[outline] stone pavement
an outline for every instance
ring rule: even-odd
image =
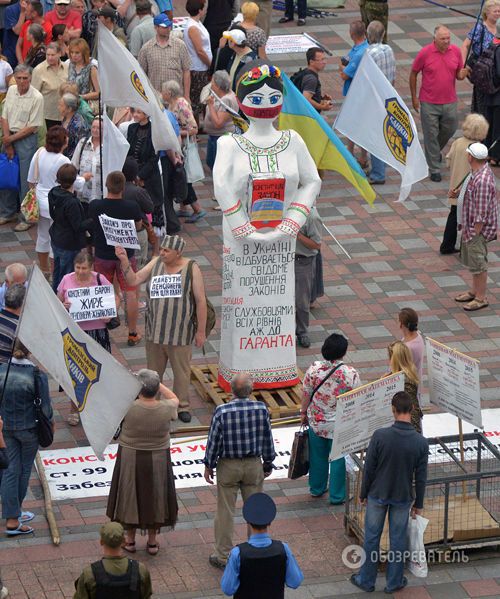
[[[500,303],[499,298],[500,266],[497,243],[491,246],[489,278],[489,308],[470,316],[452,301],[457,291],[467,288],[468,276],[454,256],[440,257],[438,247],[446,216],[447,171],[441,184],[425,181],[415,186],[409,200],[403,205],[394,203],[399,188],[400,176],[389,171],[387,185],[376,188],[380,196],[371,208],[337,175],[326,176],[318,206],[324,221],[352,256],[348,261],[325,230],[323,241],[326,292],[311,320],[312,348],[299,351],[299,365],[304,369],[319,356],[322,341],[332,330],[340,330],[351,340],[347,361],[359,369],[365,382],[387,372],[387,343],[398,337],[397,312],[403,306],[413,306],[420,314],[422,332],[480,359],[483,407],[500,407],[498,384],[500,377]],[[14,599],[56,599],[72,596],[73,582],[83,566],[99,557],[98,528],[105,520],[105,500],[98,498],[58,502],[53,505],[63,541],[59,547],[52,546],[44,515],[42,490],[34,473],[25,507],[36,512],[34,537],[17,540],[0,538],[0,562],[3,577]],[[341,561],[342,549],[355,541],[345,535],[342,510],[309,496],[306,481],[266,482],[266,490],[274,496],[280,508],[272,533],[290,544],[307,578],[301,589],[286,594],[291,598],[360,596],[347,580],[351,572]],[[141,548],[136,555],[151,569],[156,598],[217,598],[220,573],[209,566],[207,560],[212,548],[215,495],[211,487],[180,491],[180,521],[175,531],[161,535],[162,548],[156,558],[149,557]],[[458,44],[474,21],[420,0],[392,0],[391,5],[390,41],[398,58],[397,88],[405,100],[409,99],[407,82],[412,59],[418,50],[431,39],[431,32],[439,21],[450,25]],[[483,597],[500,598],[500,557],[491,550],[469,554],[471,563],[432,566],[428,578],[421,581],[410,576],[410,588],[395,595],[413,599]],[[216,307],[220,306],[222,233],[220,213],[213,211],[211,182],[209,178],[195,188],[209,216],[197,224],[184,226],[188,255],[196,258],[202,269],[210,298]],[[306,30],[331,49],[335,58],[343,55],[349,46],[348,23],[359,16],[356,0],[348,0],[345,9],[336,9],[337,17],[308,20]],[[17,260],[28,264],[35,259],[34,244],[35,232],[14,233],[9,225],[0,228],[0,267]],[[52,384],[57,427],[54,448],[88,445],[82,427],[70,428],[64,423],[69,410],[68,402]],[[113,331],[113,354],[133,370],[145,366],[144,347],[127,348],[125,327]],[[322,77],[324,90],[333,95],[337,111],[341,98],[336,58]],[[195,351],[194,362],[216,362],[219,347],[218,327],[207,344],[207,356]],[[212,407],[193,395],[194,423],[209,424]],[[300,55],[278,55],[274,61],[290,74],[304,64]],[[470,87],[466,81],[458,85],[461,114],[466,114],[470,100]],[[278,26],[279,12],[273,16],[273,33],[297,33],[296,26]],[[479,3],[454,0],[453,6],[475,13]],[[246,528],[238,511],[235,541],[243,541]],[[378,591],[371,596],[386,596]],[[333,113],[326,116],[332,123]]]

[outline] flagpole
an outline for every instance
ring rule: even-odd
[[[15,335],[13,339],[12,350],[9,359],[1,392],[0,397],[0,406],[2,405],[6,388],[7,380],[9,375],[12,362],[14,346],[18,338],[18,332],[24,310],[27,295],[31,281],[34,269],[36,266],[34,261],[27,283],[26,292],[21,309],[19,316]]]
[[[341,244],[328,227],[323,223],[322,224],[323,226],[328,233],[333,239],[342,251],[347,257],[347,258],[352,259],[352,258],[349,254]]]
[[[99,106],[99,125],[100,147],[99,145],[100,151],[100,185],[102,197],[104,197],[103,172],[103,128],[102,124],[103,120],[104,107],[101,103],[101,94],[99,91],[99,100],[98,98]]]

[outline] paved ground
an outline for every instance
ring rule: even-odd
[[[496,244],[491,248],[489,278],[490,308],[470,317],[452,301],[456,291],[465,289],[468,276],[455,257],[441,257],[437,251],[447,212],[446,203],[447,178],[440,185],[426,181],[414,187],[411,197],[404,205],[395,204],[400,176],[389,172],[387,185],[376,189],[381,195],[370,209],[338,176],[330,175],[323,185],[319,208],[324,220],[352,256],[351,261],[345,258],[328,234],[323,237],[326,294],[314,312],[311,326],[312,348],[299,351],[299,363],[304,369],[318,355],[323,338],[332,330],[341,330],[351,340],[348,361],[359,369],[365,382],[387,371],[386,346],[398,333],[396,318],[399,308],[408,305],[420,311],[422,332],[480,358],[483,407],[499,407],[498,381],[500,377],[500,303],[498,298],[500,267]],[[3,576],[13,598],[54,599],[72,596],[73,582],[84,564],[99,557],[97,530],[104,520],[105,500],[89,499],[55,503],[55,511],[63,541],[58,549],[50,543],[39,482],[34,475],[25,507],[36,512],[36,536],[16,541],[0,538],[0,561]],[[291,598],[360,596],[347,580],[350,572],[341,562],[341,551],[354,540],[345,535],[341,510],[309,497],[305,481],[269,483],[265,486],[279,504],[279,516],[272,530],[276,536],[290,543],[307,578],[302,588],[286,595]],[[181,509],[177,531],[162,535],[162,550],[154,559],[139,550],[137,556],[151,568],[156,598],[218,597],[219,573],[206,563],[212,546],[215,497],[211,489],[200,488],[179,493]],[[439,21],[450,25],[458,44],[473,20],[418,0],[392,0],[391,9],[390,40],[398,59],[397,87],[404,98],[408,98],[407,81],[412,58],[430,39],[430,33]],[[483,597],[500,598],[500,557],[491,550],[469,555],[471,563],[432,566],[427,580],[410,579],[411,587],[395,596],[413,599]],[[220,214],[211,210],[212,182],[208,179],[196,188],[209,216],[201,223],[185,226],[189,256],[196,257],[204,273],[209,295],[216,306],[220,305],[221,240]],[[307,30],[340,57],[348,47],[348,23],[358,16],[356,0],[348,0],[345,9],[336,9],[337,17],[308,20]],[[14,261],[29,263],[34,259],[34,232],[14,233],[9,226],[0,227],[1,266]],[[54,389],[57,426],[55,448],[88,445],[81,427],[70,429],[65,422],[69,403]],[[124,327],[113,332],[113,354],[134,370],[145,365],[144,347],[127,348]],[[340,102],[340,81],[335,58],[324,75],[324,89]],[[195,422],[209,424],[211,408],[193,395]],[[216,362],[218,339],[217,329],[208,344],[206,358],[197,352],[195,362]],[[302,64],[300,56],[280,56],[276,62],[291,74]],[[468,83],[459,84],[460,109],[465,112],[471,98]],[[274,33],[296,33],[298,28],[277,26],[278,12],[273,17]],[[475,13],[478,4],[454,0],[453,6]],[[243,540],[246,530],[239,515],[236,540]]]

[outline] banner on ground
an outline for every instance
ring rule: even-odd
[[[330,456],[330,461],[367,448],[373,432],[379,428],[390,426],[394,420],[391,407],[391,401],[395,393],[404,390],[404,375],[402,372],[380,379],[349,392],[338,396],[335,418],[334,436]]]
[[[140,249],[140,246],[134,221],[117,219],[116,219],[103,214],[98,216],[104,235],[109,246],[117,246],[119,245],[125,248],[136,249]]]
[[[171,124],[161,107],[155,91],[137,60],[123,45],[102,23],[98,22],[98,47],[100,91],[103,104],[113,107],[119,107],[128,106],[138,108],[150,116],[151,124],[152,141],[156,151],[172,149],[180,153],[179,143]]]
[[[294,34],[292,35],[277,35],[269,36],[265,47],[267,55],[274,54],[303,53],[305,54],[308,49],[319,45],[313,39],[303,34]]]
[[[84,321],[116,317],[116,304],[115,300],[114,289],[112,285],[102,285],[94,287],[86,287],[67,290],[66,295],[68,301],[70,302],[69,313],[75,322],[80,322]]]
[[[33,355],[59,384],[77,407],[79,412],[84,430],[96,456],[101,460],[105,449],[139,391],[141,386],[136,377],[125,368],[77,325],[54,293],[39,268],[34,264],[17,332],[18,337]]]
[[[428,374],[428,381],[430,402],[438,407],[479,428],[483,428],[480,402],[479,361],[427,337],[426,342],[426,350]]]
[[[420,145],[416,124],[409,110],[399,95],[369,54],[365,52],[350,87],[333,127],[349,139],[398,171],[402,177],[399,201],[406,199],[410,192],[412,185],[428,176],[428,169],[424,154]]]

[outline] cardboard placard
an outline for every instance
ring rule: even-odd
[[[113,285],[100,285],[102,286],[76,288],[67,290],[66,293],[67,300],[70,304],[69,312],[75,322],[111,318],[116,316],[116,306]]]
[[[140,246],[134,221],[117,219],[116,219],[103,214],[98,217],[105,236],[108,246],[120,246],[131,249],[140,249]]]

